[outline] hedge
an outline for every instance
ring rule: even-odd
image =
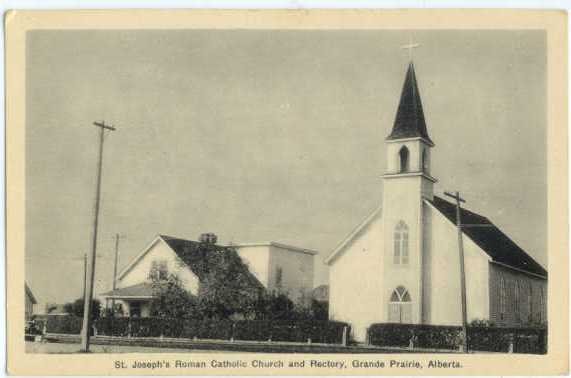
[[[343,340],[343,333],[344,327],[347,327],[347,336],[350,330],[347,323],[331,321],[293,321],[245,320],[235,322],[234,338],[241,340],[266,340],[296,342],[305,342],[309,341],[319,343],[341,343]]]
[[[510,343],[513,343],[513,352],[518,353],[526,353],[543,354],[547,353],[547,328],[514,328],[492,327],[468,327],[468,345],[472,350],[483,351],[508,352]]]
[[[343,329],[347,326],[347,336],[351,332],[347,323],[328,321],[289,321],[245,320],[236,321],[226,320],[204,320],[184,319],[103,317],[95,321],[94,325],[98,335],[115,336],[150,337],[189,338],[227,340],[273,341],[306,342],[337,344],[343,343]],[[70,316],[61,316],[58,323],[48,323],[47,332],[52,333],[79,333],[81,328],[81,318]]]
[[[47,317],[47,332],[52,333],[75,334],[80,334],[82,327],[82,319],[81,317],[62,315],[52,316]]]
[[[459,349],[462,339],[461,334],[462,328],[458,326],[441,326],[410,324],[380,323],[371,325],[368,331],[369,344],[379,346],[387,346],[408,347],[412,338],[414,347],[455,350]],[[467,335],[468,349],[476,351],[503,352],[509,352],[512,343],[514,353],[524,353],[545,354],[547,350],[547,328],[514,328],[492,327],[467,327]]]
[[[411,339],[414,337],[414,346],[426,348],[443,349],[457,349],[460,341],[460,327],[427,325],[392,323],[382,324],[372,324],[369,330],[369,344],[380,346],[391,346],[408,347]]]

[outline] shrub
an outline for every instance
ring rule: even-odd
[[[312,299],[311,307],[312,315],[313,313],[313,318],[317,320],[328,320],[328,311],[329,303],[327,302],[321,302],[314,299]]]
[[[522,353],[545,354],[547,353],[547,328],[527,328],[523,329],[514,329],[514,353]]]
[[[381,346],[390,346],[407,347],[411,339],[414,339],[414,346],[418,347],[453,350],[458,349],[462,340],[461,336],[462,328],[458,326],[441,326],[410,324],[380,323],[371,325],[368,332],[369,342],[374,345]],[[547,350],[547,332],[545,328],[506,328],[496,327],[490,322],[474,322],[467,329],[467,335],[468,349],[476,351],[509,352],[509,346],[513,341],[513,353],[527,353],[544,354]]]
[[[348,335],[350,330],[347,323],[328,321],[300,321],[280,320],[276,321],[260,320],[244,320],[235,323],[234,338],[238,340],[264,340],[298,342],[305,342],[310,338],[312,342],[325,343],[342,343],[343,331],[344,327],[348,327]]]
[[[369,342],[374,345],[385,346],[393,346],[408,347],[411,339],[414,339],[414,346],[419,347],[441,349],[456,349],[459,343],[461,327],[448,326],[420,325],[392,323],[385,324],[373,324],[369,329]]]
[[[129,333],[129,318],[113,317],[106,317],[98,319],[95,323],[95,327],[97,330],[98,335],[113,336],[127,336]]]
[[[480,326],[476,327],[472,327],[468,328],[468,343],[469,349],[477,351],[504,352],[508,352],[511,338],[511,334],[504,328],[485,327]]]
[[[82,318],[71,315],[67,315],[57,316],[47,316],[47,332],[50,333],[75,334],[80,334],[82,327]]]
[[[64,306],[65,311],[74,316],[79,317],[83,317],[84,307],[84,298],[79,298],[73,302],[67,303]],[[91,313],[92,319],[97,319],[100,317],[101,309],[101,304],[99,300],[93,298],[91,306]]]
[[[238,321],[224,320],[207,320],[160,318],[126,318],[108,317],[99,319],[93,323],[98,335],[111,336],[154,337],[162,336],[172,338],[189,338],[227,340],[233,338],[237,340],[264,341],[305,342],[309,339],[315,343],[341,344],[343,338],[343,330],[347,326],[347,336],[350,332],[350,328],[347,323],[331,321],[283,320],[242,320]],[[71,316],[53,316],[48,318],[48,332],[53,333],[79,334],[81,330],[82,318]]]

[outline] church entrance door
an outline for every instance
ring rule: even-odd
[[[389,312],[388,321],[392,323],[412,323],[412,309],[411,298],[406,288],[399,286],[393,292],[390,299],[389,306]]]

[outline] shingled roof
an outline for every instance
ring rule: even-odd
[[[408,67],[395,120],[391,134],[386,139],[390,140],[419,137],[423,138],[432,143],[427,131],[420,95],[417,84],[413,63],[411,62]]]
[[[138,284],[122,288],[119,288],[102,294],[102,296],[117,298],[148,298],[153,297],[153,285],[147,282],[143,282]]]
[[[263,289],[263,285],[260,282],[249,270],[235,250],[231,247],[219,246],[215,244],[207,244],[189,240],[163,235],[159,235],[177,255],[192,271],[198,277],[200,281],[205,281],[208,277],[210,273],[215,271],[226,262],[231,262],[233,269],[233,276],[226,278],[230,280],[236,280],[249,286],[255,288]]]
[[[464,234],[467,236],[491,257],[494,262],[500,263],[514,268],[545,277],[547,277],[547,271],[505,234],[487,218],[478,214],[465,209],[461,209],[461,220],[462,224],[471,225],[477,225],[474,227],[466,226],[462,228]],[[427,200],[447,218],[456,225],[456,205],[434,195],[434,200]]]

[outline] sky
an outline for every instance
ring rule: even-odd
[[[546,229],[546,39],[542,31],[472,31],[340,30],[318,31],[242,30],[80,30],[72,31],[40,30],[28,32],[26,72],[26,279],[40,303],[69,301],[82,296],[83,254],[90,251],[95,190],[98,131],[92,122],[104,120],[118,129],[106,135],[105,143],[96,282],[96,294],[111,289],[115,234],[121,234],[119,265],[120,270],[159,233],[194,240],[203,232],[216,232],[221,243],[275,241],[317,250],[314,286],[327,282],[327,267],[322,261],[347,234],[380,204],[386,156],[384,140],[392,128],[409,57],[400,47],[411,39],[422,45],[414,51],[415,67],[429,134],[436,145],[432,151],[431,172],[438,180],[435,195],[447,190],[460,191],[468,208],[488,217],[541,264],[547,266]]]

